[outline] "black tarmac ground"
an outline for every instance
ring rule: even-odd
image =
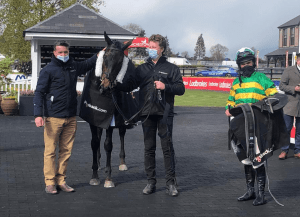
[[[282,161],[278,160],[279,150],[275,151],[274,155],[268,162],[268,174],[271,192],[284,207],[277,204],[266,189],[267,204],[256,207],[252,206],[252,201],[238,202],[237,198],[246,192],[246,188],[243,167],[237,159],[232,150],[228,150],[227,143],[228,120],[224,113],[224,108],[204,108],[176,107],[174,124],[173,137],[177,163],[176,168],[179,196],[171,197],[165,193],[165,187],[163,159],[159,141],[157,139],[157,191],[150,195],[143,195],[142,191],[147,183],[143,160],[143,137],[141,125],[126,132],[126,162],[129,170],[124,172],[118,170],[120,143],[117,131],[113,137],[114,147],[112,155],[113,177],[116,187],[107,189],[103,187],[105,176],[104,170],[106,158],[103,146],[104,138],[101,143],[101,169],[99,173],[101,181],[100,186],[90,186],[89,181],[92,174],[92,152],[90,146],[91,134],[87,123],[78,118],[78,128],[71,158],[69,162],[67,174],[67,183],[76,189],[75,193],[60,192],[56,195],[46,194],[43,173],[43,128],[36,128],[32,117],[0,115],[0,217],[32,216],[37,217],[67,216],[78,217],[103,216],[112,217],[119,216],[123,217],[158,216],[181,216],[185,217],[198,216],[300,216],[300,175],[299,171],[300,160],[293,157],[293,150],[290,150],[288,159]]]

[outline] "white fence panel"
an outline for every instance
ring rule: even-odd
[[[17,91],[18,102],[19,104],[20,97],[20,93],[21,91],[25,91],[30,90],[30,81],[24,80],[26,81],[20,81],[8,84],[7,83],[1,86],[0,87],[0,91],[2,91],[11,92],[12,90]]]

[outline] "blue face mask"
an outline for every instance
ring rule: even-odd
[[[157,50],[153,49],[149,49],[149,57],[152,59],[157,59],[158,55]]]
[[[64,62],[67,62],[69,59],[69,55],[65,56],[59,56],[58,54],[57,59],[58,59]]]

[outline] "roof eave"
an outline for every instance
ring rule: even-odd
[[[291,27],[299,26],[300,24],[299,22],[298,24],[292,25],[282,25],[276,28],[278,28],[279,29]]]
[[[38,32],[40,33],[34,32],[32,32],[24,31],[23,34],[25,41],[30,41],[34,39],[45,39],[50,38],[48,39],[64,38],[76,40],[88,39],[95,40],[100,40],[100,41],[104,40],[104,35],[102,34],[96,34],[76,33],[46,33]],[[128,35],[124,34],[117,35],[119,34],[109,34],[109,36],[111,39],[122,40],[129,40],[134,38],[138,35],[136,34],[132,34]]]

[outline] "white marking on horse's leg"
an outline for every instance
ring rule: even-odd
[[[89,183],[89,184],[94,186],[99,185],[100,185],[100,179],[98,178],[92,178]]]
[[[105,180],[104,187],[107,188],[111,188],[116,186],[114,184],[113,181],[109,180]]]
[[[127,164],[122,164],[120,165],[119,166],[119,171],[127,171],[128,169],[126,165]]]

